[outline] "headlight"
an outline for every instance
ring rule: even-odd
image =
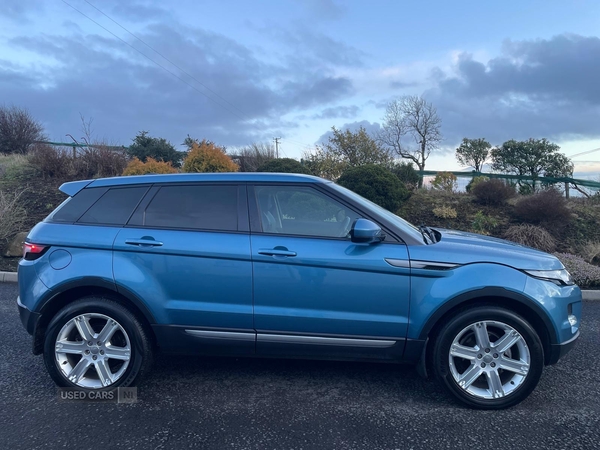
[[[569,272],[565,268],[560,270],[525,270],[524,272],[533,277],[553,282],[556,284],[566,286],[573,285],[575,284]]]

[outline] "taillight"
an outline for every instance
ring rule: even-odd
[[[23,247],[23,259],[28,260],[34,260],[42,256],[49,247],[49,246],[45,245],[35,244],[27,242],[24,242]]]

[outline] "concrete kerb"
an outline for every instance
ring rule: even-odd
[[[600,301],[600,290],[582,290],[583,300],[590,301]],[[18,281],[17,272],[4,272],[0,271],[0,282],[11,282],[15,283]]]

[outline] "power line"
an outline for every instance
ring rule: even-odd
[[[596,148],[596,149],[591,150],[575,154],[570,156],[570,158],[572,158],[585,155],[591,153],[595,152],[600,151],[600,148]]]
[[[176,74],[165,67],[148,56],[102,25],[87,15],[64,0],[60,0],[64,3],[80,14],[88,19],[106,31],[126,45],[140,54],[153,63],[167,72],[181,81],[189,87],[193,89],[214,103],[237,117],[244,122],[245,119],[233,111],[227,108],[223,105],[212,98]]]
[[[89,5],[125,31],[143,44],[155,53],[161,57],[179,70],[183,73],[191,78],[207,90],[212,93],[221,100],[237,110],[241,113],[237,107],[200,81],[195,77],[186,71],[157,50],[148,44],[143,40],[139,37],[130,31],[114,19],[87,0],[83,0]]]

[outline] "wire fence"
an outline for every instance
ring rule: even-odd
[[[461,192],[465,192],[469,183],[476,177],[494,178],[503,180],[508,184],[516,185],[517,189],[521,186],[527,186],[536,191],[548,186],[553,186],[561,190],[568,199],[571,196],[590,196],[594,195],[600,191],[600,182],[591,180],[566,177],[537,177],[517,175],[475,172],[476,171],[464,172],[432,171],[425,170],[417,172],[423,177],[425,186],[429,186],[437,174],[444,173],[450,173],[456,176],[457,191]]]

